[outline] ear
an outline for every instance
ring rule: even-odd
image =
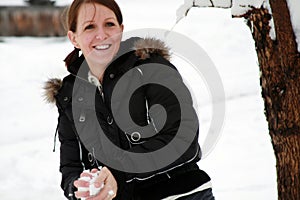
[[[124,25],[123,24],[119,25],[121,26],[121,30],[123,33],[124,27]]]
[[[68,31],[67,35],[72,44],[77,48],[80,49],[80,47],[78,43],[77,42],[76,38],[77,36],[75,35],[77,34],[71,31]]]

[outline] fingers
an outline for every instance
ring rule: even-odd
[[[78,191],[76,192],[75,193],[76,198],[86,198],[90,196],[89,187],[89,182],[82,180],[77,180],[75,181],[74,182],[74,186],[78,188]]]
[[[115,189],[111,186],[110,185],[106,185],[101,191],[99,194],[99,198],[102,199],[106,199],[104,200],[108,199],[112,199],[116,196],[116,192],[114,192]]]
[[[89,174],[91,173],[87,171],[83,171],[80,176],[81,177],[88,177],[92,178],[91,174]],[[94,170],[94,169],[93,168],[93,170]],[[97,171],[96,170],[96,172],[97,172]],[[93,173],[94,173],[94,172],[93,171]]]
[[[84,171],[85,172],[81,173],[80,178],[73,183],[74,185],[78,190],[75,194],[76,198],[86,198],[90,196],[89,189],[89,180],[91,179],[91,175],[88,173]]]
[[[75,197],[78,199],[83,198],[88,198],[90,195],[89,191],[76,191],[75,193]]]
[[[83,187],[89,187],[89,182],[84,180],[76,180],[75,182],[74,180],[74,185],[76,188]]]
[[[117,188],[117,183],[114,177],[108,168],[104,167],[103,167],[98,177],[95,182],[99,183],[103,183],[104,181],[104,186],[103,190],[107,195],[109,192],[109,195],[114,197],[116,196]]]
[[[116,195],[116,194],[111,186],[109,186],[105,185],[97,195],[92,197],[87,198],[87,200],[112,200]]]
[[[111,175],[112,177],[112,175],[108,168],[107,167],[103,167],[100,172],[95,182],[102,183],[106,183],[106,181]]]
[[[104,167],[99,171],[98,169],[93,169],[89,172],[83,172],[78,180],[74,181],[74,186],[78,188],[78,192],[75,192],[75,196],[78,198],[85,198],[88,200],[112,200],[116,195],[118,187],[117,188],[117,183],[113,175],[108,168]],[[91,182],[89,181],[94,176],[90,175],[94,173],[97,173],[97,177],[96,177],[95,181],[92,181],[93,187],[92,188],[101,188],[99,193],[95,192],[90,193],[91,191]],[[91,196],[89,195],[94,195],[92,194],[96,194],[95,196]]]
[[[87,199],[90,200],[110,200],[116,197],[117,189],[117,183],[114,177],[108,168],[104,167],[103,167],[100,172],[94,183],[96,187],[104,183],[104,186],[96,196]]]
[[[91,170],[91,173],[96,173],[100,170],[96,168],[95,168]]]

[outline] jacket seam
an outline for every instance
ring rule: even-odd
[[[165,172],[170,179],[170,175],[166,173],[168,173],[170,171],[182,166],[191,162],[196,158],[199,153],[200,147],[198,147],[195,155],[189,160],[183,163],[177,165],[173,167],[168,169],[154,174],[144,178],[134,177],[132,179],[126,180],[126,183],[129,183],[135,180],[144,181],[152,178],[158,175],[165,174]]]

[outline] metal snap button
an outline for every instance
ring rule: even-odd
[[[107,122],[110,126],[113,122],[113,117],[112,119],[109,115],[107,118]]]
[[[84,101],[83,100],[83,97],[79,97],[78,100],[80,102]]]
[[[79,118],[79,122],[84,122],[85,121],[85,117],[82,113]]]
[[[108,76],[112,79],[115,77],[115,74],[112,73]]]
[[[131,140],[135,142],[138,142],[141,138],[141,134],[138,132],[135,132],[131,133]]]
[[[92,162],[94,161],[94,157],[93,157],[92,153],[89,152],[88,154],[88,158],[89,162],[93,163]]]
[[[92,84],[96,85],[96,81],[94,79],[90,79],[90,80]]]

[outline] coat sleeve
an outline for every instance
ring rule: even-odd
[[[72,124],[68,118],[65,113],[60,111],[58,123],[58,133],[60,144],[60,171],[62,175],[61,186],[63,190],[66,197],[71,200],[75,199],[74,192],[76,189],[73,183],[80,175],[83,170],[83,165],[80,157],[81,153],[81,147],[78,139],[77,139],[72,127]]]

